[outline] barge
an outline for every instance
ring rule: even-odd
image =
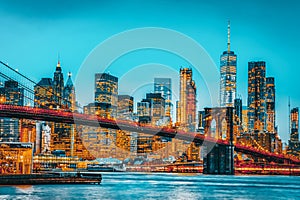
[[[101,174],[90,173],[84,172],[77,172],[73,173],[69,172],[53,172],[55,173],[39,174],[18,174],[4,175],[0,175],[0,185],[29,185],[50,184],[100,184],[102,180],[102,178]]]

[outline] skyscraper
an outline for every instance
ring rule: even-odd
[[[18,82],[11,80],[7,80],[9,81],[5,81],[4,85],[5,86],[0,88],[0,103],[14,105],[23,106],[24,102],[24,90],[23,88],[19,88],[18,83]],[[0,117],[0,142],[4,141],[9,142],[18,142],[20,137],[20,126],[19,119],[3,117]]]
[[[266,95],[265,97],[266,91],[266,65],[264,61],[260,61],[258,62],[249,62],[248,65],[248,131],[251,132],[255,131],[256,132],[261,132],[265,130],[266,130]]]
[[[274,77],[267,77],[266,80],[266,107],[267,117],[266,121],[267,131],[274,134],[276,125],[275,124],[275,91],[275,82]]]
[[[141,101],[143,102],[138,102],[137,105],[137,113],[139,120],[139,122],[143,123],[147,123],[151,122],[150,109],[150,104],[149,102]]]
[[[237,117],[238,125],[241,125],[242,123],[243,118],[242,117],[242,109],[243,111],[242,106],[242,99],[238,98],[239,99],[235,99],[234,102],[234,115]]]
[[[58,61],[55,72],[54,71],[53,84],[54,100],[56,104],[57,102],[57,106],[61,106],[65,103],[63,102],[64,88],[64,79],[62,71],[60,64],[60,63],[59,59]]]
[[[291,130],[289,143],[288,148],[288,153],[294,155],[299,156],[300,154],[300,150],[299,133],[299,108],[293,108],[290,112],[290,128]]]
[[[199,111],[198,112],[198,128],[197,132],[201,132],[199,133],[204,134],[205,120],[205,111],[203,110]]]
[[[117,114],[118,98],[118,78],[109,74],[105,73],[98,73],[96,74],[95,75],[95,102],[96,108],[99,113],[99,115],[110,118],[116,118]]]
[[[42,78],[38,83],[38,84],[34,86],[34,105],[35,107],[48,108],[53,108],[54,104],[55,106],[54,99],[53,93],[54,95],[53,88],[53,82],[51,78]]]
[[[66,108],[67,108],[72,111],[75,111],[76,107],[76,101],[75,92],[75,88],[71,78],[71,74],[69,71],[68,76],[68,78],[66,84],[64,88],[64,96],[65,104]]]
[[[54,123],[51,128],[54,132],[51,132],[51,141],[50,148],[52,151],[59,150],[63,150],[67,156],[69,156],[73,155],[73,144],[72,127],[70,124],[58,123]],[[56,108],[66,108],[65,94],[64,79],[59,59],[54,73],[53,82],[53,97]],[[70,79],[68,85],[71,86]],[[68,88],[71,89],[75,89],[73,88]]]
[[[5,87],[0,88],[0,96],[2,96],[4,101],[5,102],[0,102],[3,103],[13,105],[17,105],[21,106],[24,105],[24,90],[23,88],[19,88],[19,86],[18,82],[11,80],[5,81],[4,86]]]
[[[150,103],[150,111],[152,124],[157,125],[161,125],[162,120],[164,119],[165,113],[165,99],[163,98],[161,93],[148,93],[147,92],[145,101],[146,101]]]
[[[177,112],[178,110],[177,117],[178,121],[177,122],[184,130],[193,131],[195,131],[196,123],[196,86],[194,81],[192,78],[192,69],[190,68],[181,68],[180,71],[180,98],[177,107],[178,107]]]
[[[228,22],[228,36],[227,47],[227,51],[224,51],[220,58],[220,106],[223,107],[233,107],[234,105],[234,100],[236,97],[236,63],[237,57],[234,53],[234,52],[230,50],[230,22]]]
[[[290,112],[290,126],[291,130],[290,141],[297,142],[295,141],[299,141],[299,108],[293,108]]]
[[[172,113],[173,115],[172,109],[173,111],[172,96],[172,90],[171,79],[169,78],[154,78],[154,92],[157,93],[161,93],[162,96],[165,100],[165,116],[168,117],[170,122],[171,122],[172,118]]]
[[[121,119],[132,120],[133,114],[134,107],[133,109],[134,102],[133,104],[134,100],[133,97],[128,95],[118,95],[118,118]]]

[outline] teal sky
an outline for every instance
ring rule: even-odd
[[[214,0],[186,1],[157,0],[149,1],[83,1],[75,0],[61,1],[57,0],[47,1],[28,0],[24,1],[9,0],[5,1],[0,0],[0,59],[36,81],[43,77],[52,77],[59,52],[63,69],[65,76],[69,70],[75,75],[85,59],[96,46],[111,36],[130,29],[146,27],[159,27],[171,29],[182,33],[192,38],[205,48],[218,67],[220,54],[226,49],[227,20],[231,19],[231,34],[232,50],[238,55],[238,93],[242,96],[245,106],[247,101],[247,61],[265,60],[267,64],[267,76],[275,76],[276,92],[277,121],[281,138],[285,141],[289,140],[288,131],[288,119],[287,98],[291,97],[292,106],[296,107],[300,105],[299,75],[300,71],[298,56],[300,48],[300,2],[296,0],[278,1],[261,0],[241,1],[237,0],[225,1]],[[161,63],[172,67],[177,71],[181,65],[187,66],[189,63],[178,57],[157,51],[144,51],[125,56],[114,62],[111,73],[117,76],[123,75],[116,69],[122,64],[123,73],[145,63]],[[198,108],[205,106],[204,94],[205,86],[197,76],[195,76],[198,92]],[[178,84],[174,80],[173,85]]]

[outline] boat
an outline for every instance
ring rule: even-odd
[[[50,184],[100,184],[102,180],[102,178],[101,174],[87,173],[86,171],[85,173],[81,172],[51,172],[53,173],[37,174],[18,174],[0,175],[0,185],[29,185]]]
[[[122,165],[112,165],[96,164],[89,164],[91,165],[87,165],[87,171],[90,172],[124,172],[126,171],[126,167],[124,165],[120,166]]]

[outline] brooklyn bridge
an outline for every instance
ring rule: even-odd
[[[83,126],[94,127],[99,127],[111,130],[118,130],[163,137],[171,139],[174,138],[185,141],[189,141],[206,150],[203,160],[203,173],[210,174],[231,174],[247,172],[268,166],[274,171],[287,171],[291,174],[300,174],[300,160],[296,157],[287,154],[275,152],[271,152],[254,141],[250,142],[241,142],[237,140],[234,134],[234,116],[232,107],[220,108],[205,108],[205,118],[206,122],[203,133],[195,132],[189,132],[173,126],[155,126],[142,124],[134,121],[115,118],[104,118],[97,115],[75,112],[71,110],[64,109],[35,107],[33,103],[34,99],[34,93],[33,86],[39,84],[28,77],[15,70],[3,62],[1,62],[1,67],[0,76],[2,81],[14,81],[18,82],[18,86],[24,90],[24,101],[28,102],[23,105],[17,105],[4,101],[0,101],[0,117],[22,119],[51,122],[67,124],[76,124],[77,127]],[[246,165],[240,165],[240,159],[245,155],[249,160]],[[216,121],[215,131],[212,131],[212,121]],[[225,131],[222,122],[226,121]]]

